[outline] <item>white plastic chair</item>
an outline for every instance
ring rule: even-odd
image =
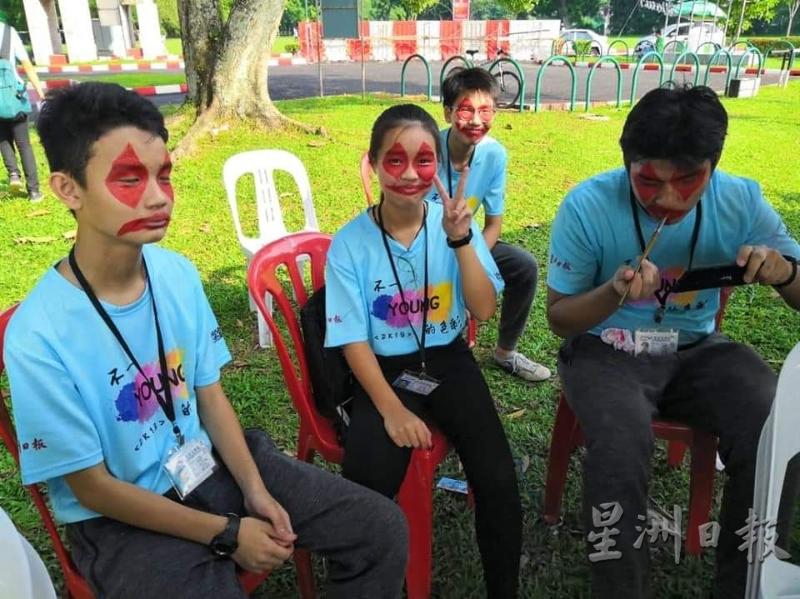
[[[0,553],[0,597],[19,599],[56,599],[55,591],[47,570],[40,557],[25,538],[21,536],[5,512],[0,507],[0,545],[3,549]]]
[[[758,450],[753,511],[761,522],[777,522],[787,464],[800,450],[800,404],[800,342],[790,353],[785,362],[779,378],[776,395],[770,414],[763,428]],[[800,599],[800,566],[779,559],[773,550],[762,562],[755,556],[748,568],[747,592],[745,596],[749,599]],[[790,547],[791,552],[797,552],[798,547]]]
[[[237,154],[227,160],[223,169],[223,179],[231,213],[239,242],[248,264],[255,253],[266,244],[288,234],[284,221],[280,203],[280,196],[275,185],[274,171],[278,170],[287,172],[292,176],[297,186],[302,202],[305,219],[303,231],[320,231],[313,203],[311,188],[306,170],[301,160],[293,154],[283,150],[269,149],[250,151]],[[255,190],[258,225],[258,237],[249,237],[244,234],[239,216],[236,195],[236,184],[239,178],[247,174],[252,174],[255,181]],[[259,343],[262,348],[272,345],[271,337],[265,322],[259,314],[258,319]],[[272,308],[271,299],[267,297],[267,305],[271,313]],[[258,312],[251,298],[250,307],[252,311]]]

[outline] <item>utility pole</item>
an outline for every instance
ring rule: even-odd
[[[734,43],[738,42],[741,33],[747,0],[742,0],[742,6],[738,25],[736,34],[734,39]]]

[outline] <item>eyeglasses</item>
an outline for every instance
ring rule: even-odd
[[[468,121],[473,119],[476,112],[475,108],[471,106],[458,106],[455,111],[456,115],[459,119]],[[496,111],[493,107],[483,106],[477,109],[478,116],[482,121],[486,122],[490,121],[494,118]]]

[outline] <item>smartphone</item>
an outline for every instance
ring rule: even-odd
[[[695,269],[685,272],[672,289],[672,293],[678,293],[705,289],[737,286],[746,284],[743,279],[746,267],[734,265],[724,265]]]

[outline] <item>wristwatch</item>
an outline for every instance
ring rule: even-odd
[[[228,521],[224,530],[213,538],[209,545],[212,552],[218,556],[223,557],[229,557],[238,549],[238,535],[240,523],[240,516],[232,513],[227,513]]]
[[[451,240],[447,237],[447,243],[448,247],[455,249],[469,244],[473,237],[473,232],[471,228],[468,234],[464,237],[460,239],[456,240]]]
[[[797,259],[792,256],[787,255],[783,255],[784,259],[791,263],[792,271],[789,277],[784,281],[780,283],[772,285],[774,288],[778,289],[789,285],[794,282],[798,272],[798,263]]]

